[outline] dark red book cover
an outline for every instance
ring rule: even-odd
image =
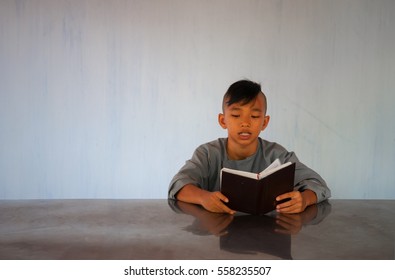
[[[295,162],[259,180],[246,177],[222,171],[221,188],[221,192],[230,200],[227,204],[228,207],[233,210],[256,215],[267,213],[275,209],[277,204],[276,197],[281,194],[292,191],[294,186]]]

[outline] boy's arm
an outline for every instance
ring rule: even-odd
[[[198,204],[202,206],[207,210],[213,212],[234,214],[235,212],[226,206],[223,202],[227,203],[228,199],[219,191],[213,192],[207,191],[200,188],[192,184],[188,184],[183,187],[176,195],[177,200],[190,203]]]
[[[308,190],[312,191],[315,195],[316,203],[319,203],[327,199],[331,196],[331,192],[326,183],[320,175],[316,172],[299,161],[299,160],[295,153],[287,151],[285,148],[278,144],[262,140],[265,148],[266,146],[265,156],[271,159],[271,162],[277,158],[283,163],[288,162],[292,162],[296,163],[295,171],[294,186],[295,186],[294,190],[302,192]],[[311,198],[310,196],[307,198]]]
[[[314,191],[308,189],[304,190],[306,191],[300,192],[302,196],[304,203],[304,208],[306,208],[311,205],[313,205],[317,203],[317,197]]]
[[[311,203],[313,200],[315,204],[323,201],[327,199],[331,196],[331,192],[323,178],[316,172],[299,161],[297,157],[294,152],[289,152],[285,151],[278,156],[284,162],[296,162],[295,176],[294,181],[295,186],[294,190],[303,193],[308,190],[307,194],[303,194],[304,199],[307,203]]]

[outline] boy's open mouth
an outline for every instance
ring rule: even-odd
[[[249,132],[240,132],[239,135],[244,136],[248,136],[252,134]]]
[[[239,135],[240,139],[244,139],[246,140],[250,138],[251,137],[251,133],[249,132],[240,132]]]

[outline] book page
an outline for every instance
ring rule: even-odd
[[[288,166],[293,163],[289,162],[282,164],[280,163],[279,159],[276,159],[272,164],[265,169],[265,170],[258,174],[258,178],[259,180],[264,178],[287,166]]]
[[[227,168],[222,168],[221,171],[221,178],[222,176],[222,172],[225,172],[238,175],[241,176],[254,179],[257,180],[259,179],[259,174],[255,173],[254,173],[243,171]]]
[[[250,172],[237,170],[236,169],[224,168],[221,169],[221,179],[220,179],[222,182],[222,172],[225,172],[253,179],[259,180],[291,164],[291,162],[286,163],[282,165],[280,161],[281,160],[277,159],[275,161],[271,163],[268,167],[258,174]]]

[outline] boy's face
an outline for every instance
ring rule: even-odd
[[[253,154],[256,149],[259,135],[268,125],[270,117],[265,115],[265,102],[263,94],[258,94],[257,98],[246,104],[239,103],[235,103],[229,106],[225,104],[223,114],[219,114],[218,120],[221,127],[228,130],[228,148],[238,149],[247,151],[250,149]]]

